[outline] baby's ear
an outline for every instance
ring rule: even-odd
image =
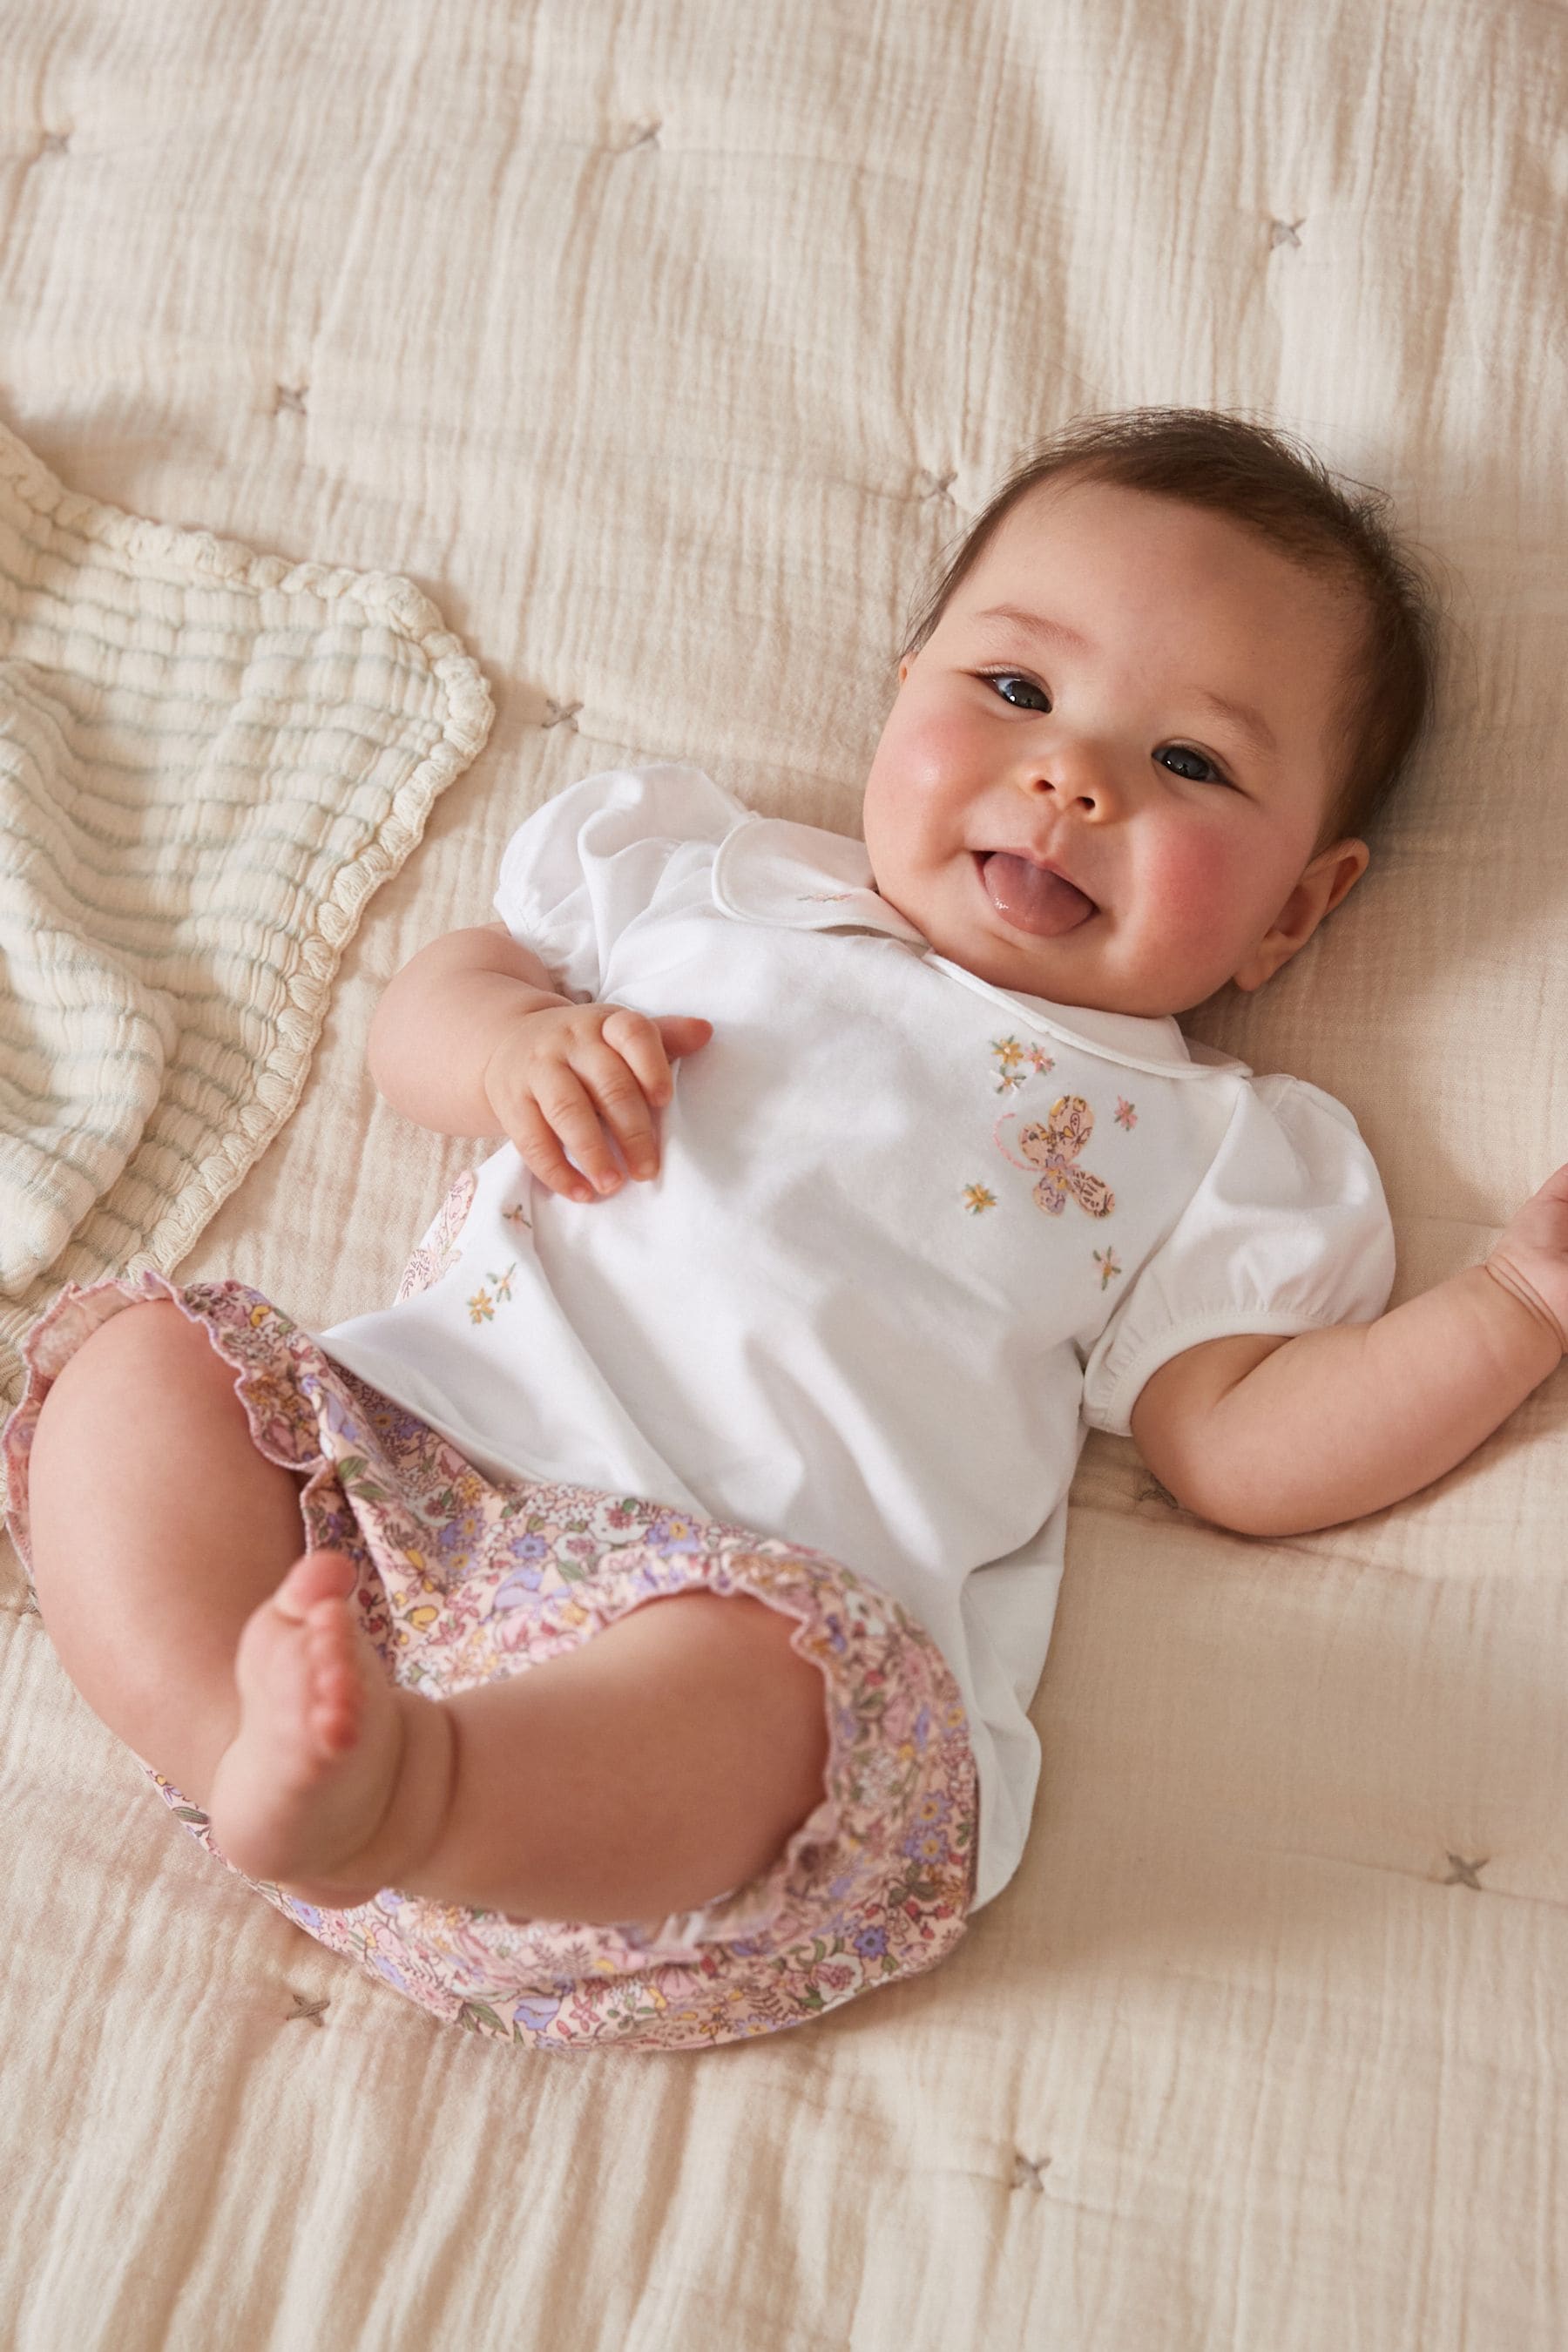
[[[1325,914],[1339,905],[1365,871],[1370,862],[1370,848],[1363,839],[1348,837],[1334,844],[1313,860],[1307,870],[1310,874],[1321,866],[1330,868],[1331,882],[1323,909]]]
[[[1234,985],[1249,992],[1261,987],[1309,940],[1327,913],[1342,901],[1367,866],[1371,855],[1366,844],[1359,839],[1344,839],[1318,855],[1309,864],[1268,930],[1232,977]]]

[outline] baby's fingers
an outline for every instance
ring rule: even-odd
[[[658,1141],[649,1099],[651,1089],[631,1060],[642,1042],[633,1039],[624,1048],[603,1034],[574,1054],[572,1067],[589,1090],[596,1108],[634,1178],[649,1179],[657,1174],[658,1163]],[[589,1164],[587,1173],[597,1178],[598,1167]],[[654,1047],[662,1059],[662,1049],[655,1034]],[[630,1020],[642,1018],[628,1014],[616,1017]]]
[[[595,1198],[595,1187],[578,1171],[596,1158],[599,1170],[609,1171],[612,1165],[599,1121],[584,1091],[567,1069],[553,1073],[549,1110],[532,1097],[523,1096],[510,1108],[506,1128],[509,1137],[532,1174],[551,1190],[574,1201],[587,1202]],[[562,1146],[563,1139],[579,1163],[574,1167]],[[568,1096],[568,1088],[574,1090],[575,1101]]]
[[[670,1100],[674,1087],[659,1023],[627,1007],[616,1006],[604,1022],[600,1034],[601,1044],[624,1063],[637,1079],[642,1098],[647,1105],[664,1105]]]

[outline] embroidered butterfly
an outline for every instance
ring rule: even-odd
[[[437,1215],[404,1272],[395,1303],[401,1303],[435,1286],[458,1260],[458,1240],[478,1190],[478,1181],[475,1172],[468,1171],[460,1175],[447,1194]]]
[[[994,1140],[1012,1164],[1041,1171],[1033,1193],[1037,1205],[1048,1214],[1060,1216],[1069,1194],[1087,1213],[1099,1219],[1111,1213],[1115,1198],[1102,1179],[1073,1165],[1093,1131],[1093,1115],[1086,1099],[1076,1096],[1057,1098],[1044,1125],[1033,1123],[1020,1129],[1017,1139],[1027,1159],[1018,1160],[1002,1140],[1001,1129],[1017,1114],[1005,1114],[994,1129]]]

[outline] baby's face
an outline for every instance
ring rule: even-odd
[[[1366,845],[1346,840],[1313,856],[1338,777],[1334,741],[1359,617],[1336,591],[1226,518],[1118,486],[1073,481],[1046,484],[1010,509],[919,654],[907,663],[866,784],[862,827],[877,887],[942,955],[998,986],[1058,1003],[1147,1015],[1175,1013],[1202,1003],[1227,982],[1256,989],[1296,950],[1366,866]],[[1078,888],[1070,892],[1037,870],[1047,862]]]

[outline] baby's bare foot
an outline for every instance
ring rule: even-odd
[[[223,1853],[248,1875],[278,1885],[307,1900],[344,1909],[371,1899],[409,1858],[392,1815],[402,1809],[424,1815],[425,1804],[394,1806],[409,1742],[407,1708],[425,1704],[393,1685],[352,1610],[354,1565],[342,1553],[310,1552],[296,1562],[274,1594],[247,1620],[237,1646],[235,1672],[242,1708],[238,1731],[216,1766],[207,1808],[215,1840]]]

